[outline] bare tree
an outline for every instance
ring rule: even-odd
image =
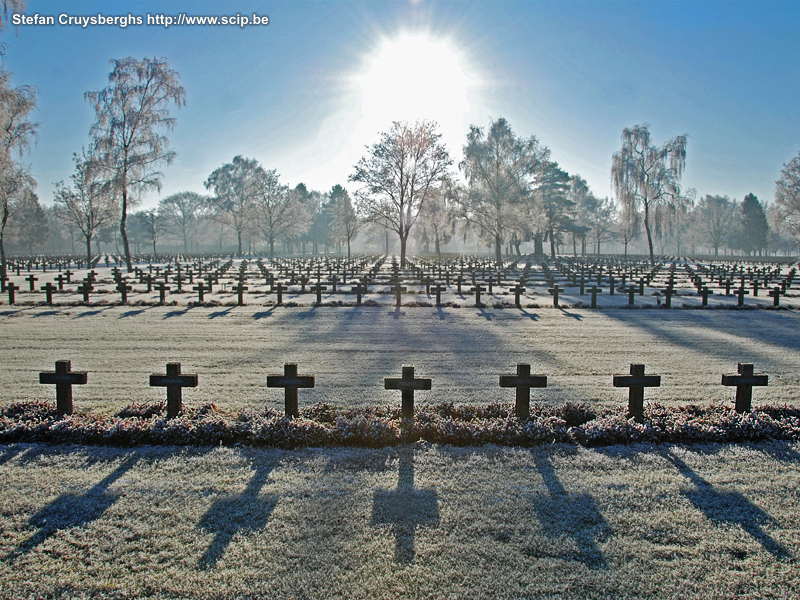
[[[173,194],[161,200],[158,209],[166,227],[181,237],[184,253],[189,253],[189,242],[196,230],[205,208],[208,204],[208,199],[204,196],[195,192],[186,192]]]
[[[93,149],[106,173],[108,186],[120,200],[120,229],[128,272],[133,271],[126,228],[128,209],[134,207],[141,193],[151,189],[160,190],[163,173],[155,169],[161,164],[171,164],[176,153],[168,149],[168,138],[156,130],[163,129],[169,131],[174,128],[176,120],[170,116],[169,105],[174,104],[179,108],[185,105],[185,90],[179,83],[179,74],[170,68],[165,58],[139,59],[129,58],[111,61],[113,68],[109,76],[109,86],[100,91],[87,92],[85,96],[95,110],[96,120],[90,131],[93,142]]]
[[[254,205],[255,222],[269,245],[270,258],[274,258],[274,245],[276,240],[304,233],[310,224],[310,215],[306,205],[300,201],[298,190],[280,184],[278,175],[275,170],[266,171],[259,167],[256,180],[257,181]]]
[[[61,208],[57,214],[63,221],[78,228],[84,236],[87,252],[87,262],[91,263],[92,256],[91,242],[94,235],[114,220],[119,209],[112,192],[106,185],[99,167],[91,154],[82,149],[80,154],[74,154],[75,171],[71,177],[73,183],[71,187],[65,186],[63,182],[57,182],[54,197],[55,204]]]
[[[140,212],[141,223],[143,232],[145,238],[151,241],[153,249],[154,260],[158,260],[157,247],[157,242],[163,232],[166,224],[165,220],[157,209],[149,209]]]
[[[783,228],[787,229],[800,240],[800,152],[794,158],[783,166],[780,179],[776,183],[775,199],[776,208],[783,224]]]
[[[687,135],[677,136],[660,147],[652,146],[649,130],[649,123],[624,129],[622,135],[622,149],[612,156],[612,183],[622,204],[629,209],[637,212],[641,210],[649,248],[651,264],[655,264],[652,232],[653,218],[657,218],[662,212],[657,211],[658,207],[668,206],[680,200],[680,181],[685,164]]]
[[[615,225],[615,232],[619,240],[623,243],[624,251],[624,255],[627,256],[629,244],[639,238],[641,231],[641,215],[634,209],[627,206],[623,206],[619,214],[618,219]]]
[[[361,225],[361,220],[346,189],[338,184],[334,186],[329,194],[331,215],[331,228],[334,234],[337,238],[346,240],[347,248],[347,255],[349,260],[351,253],[351,242],[358,232]]]
[[[530,211],[531,187],[537,171],[549,156],[549,150],[538,142],[534,136],[524,139],[516,137],[505,119],[500,118],[490,124],[488,131],[471,125],[464,151],[464,159],[459,165],[467,180],[466,194],[458,194],[457,201],[462,207],[460,216],[476,230],[480,238],[494,247],[496,264],[501,265],[503,244],[511,233],[523,231],[531,219]]]
[[[238,247],[238,255],[242,256],[242,234],[247,228],[254,215],[254,204],[260,183],[259,180],[261,168],[257,160],[237,155],[231,163],[227,163],[215,170],[204,184],[207,189],[213,189],[214,195],[210,202],[215,218],[232,228],[237,233]]]
[[[434,250],[437,256],[441,258],[441,246],[450,242],[455,233],[457,221],[457,206],[454,200],[458,189],[453,185],[443,185],[438,188],[437,192],[423,208],[420,217],[424,231],[423,239],[434,242]]]
[[[698,236],[704,244],[712,248],[716,257],[720,248],[730,242],[730,237],[733,232],[737,222],[737,205],[726,196],[718,196],[706,195],[698,204],[694,221]]]
[[[420,210],[448,178],[448,170],[452,162],[446,148],[441,144],[436,122],[422,121],[412,125],[405,122],[394,122],[390,130],[382,133],[380,141],[371,147],[369,155],[361,158],[355,166],[355,172],[349,179],[365,185],[357,194],[357,199],[367,220],[385,224],[398,235],[400,243],[401,267],[405,267],[408,237],[419,216]]]

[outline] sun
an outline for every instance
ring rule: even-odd
[[[362,71],[356,78],[360,94],[360,101],[363,118],[376,126],[385,127],[387,123],[398,120],[416,121],[424,119],[437,121],[442,124],[464,115],[470,110],[470,95],[475,82],[468,72],[467,61],[462,52],[448,39],[434,37],[429,34],[404,32],[393,38],[383,38],[372,53],[365,58]]]

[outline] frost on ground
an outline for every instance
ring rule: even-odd
[[[639,446],[592,449],[558,445],[528,449],[436,447],[422,444],[372,450],[354,449],[262,450],[247,448],[188,449],[171,447],[120,449],[33,445],[0,445],[0,473],[4,481],[0,517],[0,598],[424,598],[662,598],[707,599],[796,597],[800,590],[800,502],[799,445],[775,442],[740,446]]]
[[[266,407],[283,410],[283,390],[266,388],[266,374],[282,372],[284,362],[298,362],[300,372],[316,375],[316,388],[300,390],[300,406],[321,402],[347,407],[397,406],[400,393],[384,390],[384,377],[399,377],[403,364],[414,365],[418,376],[432,378],[432,391],[416,393],[418,404],[511,402],[515,392],[498,387],[499,375],[514,373],[517,362],[532,363],[532,372],[548,375],[548,388],[532,391],[532,401],[553,404],[588,402],[599,409],[626,404],[627,391],[611,387],[613,373],[628,373],[630,363],[645,363],[648,373],[662,375],[662,388],[648,388],[644,399],[669,404],[732,402],[733,390],[720,385],[722,373],[735,373],[738,362],[750,362],[770,377],[769,387],[754,389],[754,403],[797,403],[800,396],[800,315],[794,311],[669,311],[441,308],[333,307],[178,307],[73,306],[67,307],[21,307],[0,313],[0,386],[3,404],[14,401],[54,399],[54,388],[38,384],[38,372],[51,371],[55,360],[71,359],[73,370],[89,371],[88,384],[74,387],[76,410],[115,412],[132,403],[164,400],[165,390],[147,385],[150,373],[163,373],[167,362],[181,362],[183,372],[199,374],[199,387],[184,390],[185,405],[198,406],[211,402],[227,412]]]

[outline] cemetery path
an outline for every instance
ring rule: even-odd
[[[267,404],[282,409],[283,391],[266,389],[266,373],[280,373],[285,362],[297,362],[301,373],[315,374],[317,387],[299,392],[301,405],[319,401],[352,406],[399,404],[399,394],[382,389],[384,376],[399,376],[403,364],[415,365],[417,375],[433,379],[433,390],[417,394],[418,402],[482,403],[513,400],[513,392],[498,387],[498,375],[514,372],[516,362],[532,363],[532,372],[548,375],[548,389],[533,391],[532,400],[556,403],[585,401],[613,407],[625,402],[625,393],[611,386],[612,373],[626,373],[630,363],[645,363],[648,373],[662,374],[662,388],[647,390],[646,401],[679,402],[729,401],[732,391],[719,385],[721,373],[734,373],[738,362],[750,362],[770,376],[770,387],[757,389],[753,402],[797,402],[800,392],[800,314],[790,311],[596,310],[437,308],[337,307],[105,307],[26,307],[0,313],[0,387],[5,393],[4,401],[50,398],[53,391],[38,384],[38,372],[52,369],[55,360],[70,359],[74,370],[89,371],[89,383],[75,390],[76,409],[115,410],[133,401],[152,402],[162,398],[165,391],[147,386],[149,373],[163,373],[166,362],[180,362],[184,373],[199,373],[199,386],[184,393],[188,405],[214,401],[224,411]]]

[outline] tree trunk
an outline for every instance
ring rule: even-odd
[[[127,272],[129,273],[133,271],[129,243],[126,230],[127,210],[127,180],[126,176],[123,176],[122,189],[122,206],[120,222],[120,232],[123,242]]]
[[[0,277],[5,276],[7,272],[6,269],[6,255],[4,245],[4,235],[9,216],[8,206],[4,205],[3,209],[2,220],[0,224]]]
[[[238,257],[242,257],[242,231],[238,229],[237,233],[238,245]]]
[[[158,257],[156,247],[156,240],[157,239],[153,238],[153,248],[154,260],[158,261]]]
[[[407,231],[405,235],[400,234],[400,259],[401,257],[400,264],[400,268],[405,268],[406,264],[406,253],[408,233]]]
[[[654,249],[651,231],[649,221],[649,207],[646,202],[644,205],[644,224],[647,236],[650,258],[651,266],[655,266],[654,253]]]
[[[91,234],[87,234],[86,236],[87,252],[87,264],[91,264]]]
[[[554,233],[552,228],[550,228],[549,233],[550,244],[551,254],[551,259],[555,260],[556,256],[555,244],[555,240]]]
[[[500,235],[496,233],[495,238],[495,257],[497,267],[502,267],[502,240]]]
[[[270,252],[270,260],[274,260],[274,238],[270,236],[269,240]]]
[[[347,238],[347,255],[349,261],[351,257],[351,242],[350,238]]]

